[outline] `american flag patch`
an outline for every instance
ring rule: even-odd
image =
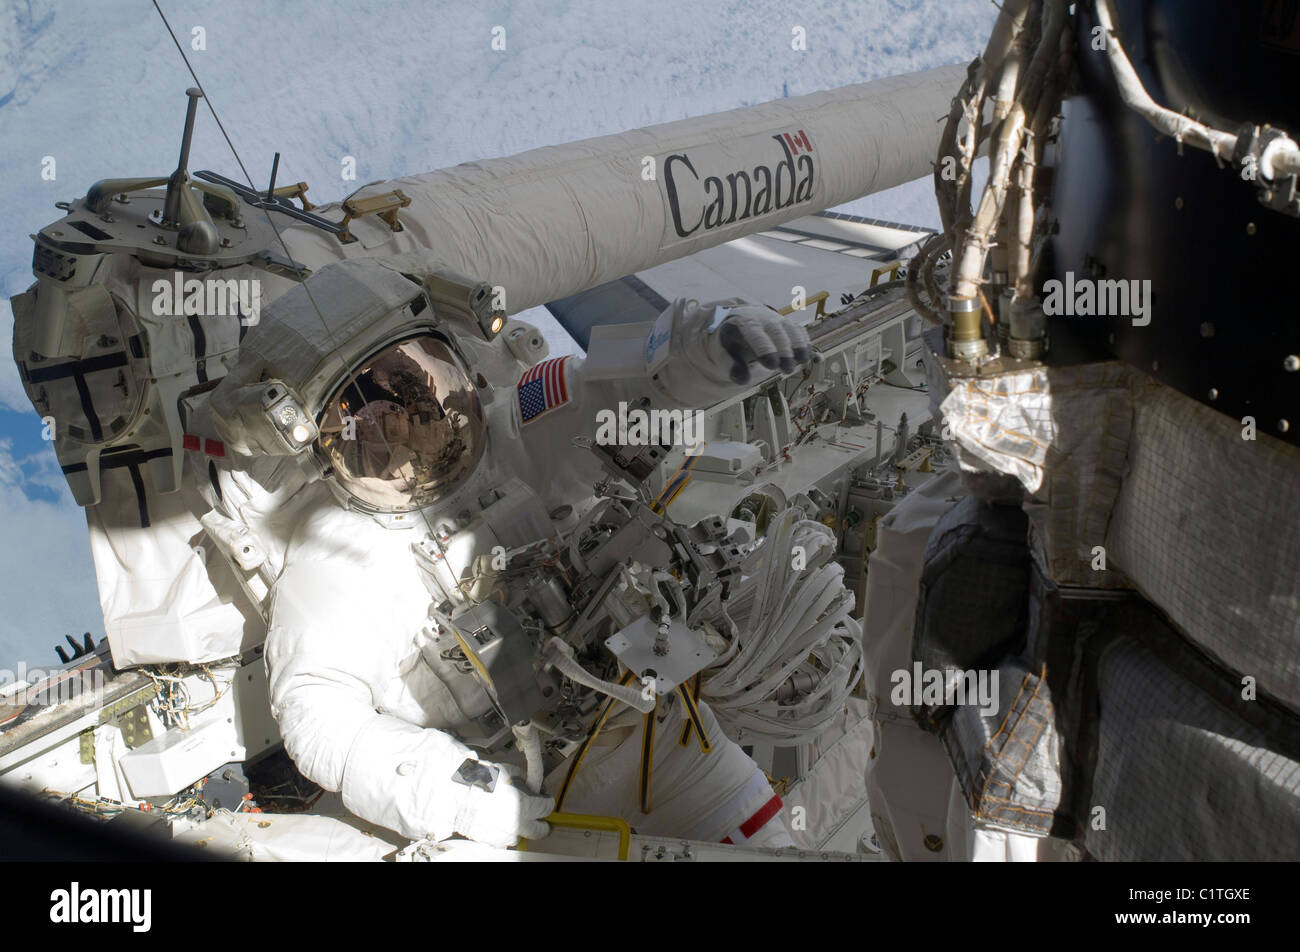
[[[521,378],[517,385],[518,399],[522,423],[527,423],[548,411],[566,403],[568,399],[564,365],[570,359],[566,356],[543,361],[528,370]]]

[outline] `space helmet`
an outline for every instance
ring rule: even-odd
[[[505,322],[487,311],[476,315],[472,306],[485,292],[484,286],[465,279],[436,286],[424,273],[417,280],[381,259],[356,259],[327,266],[272,303],[242,344],[237,368],[214,390],[210,403],[213,428],[238,455],[296,455],[310,461],[344,505],[382,518],[430,507],[466,486],[483,461],[487,440],[482,374],[472,371],[471,338],[488,339]],[[446,290],[452,284],[462,290],[456,297]]]

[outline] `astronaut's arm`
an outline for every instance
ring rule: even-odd
[[[326,562],[302,562],[289,567],[277,585],[267,646],[270,698],[288,754],[303,774],[329,791],[341,791],[346,808],[363,818],[416,840],[428,835],[441,840],[456,832],[495,846],[510,846],[521,836],[540,838],[549,830],[541,819],[554,807],[551,799],[531,796],[510,784],[511,773],[503,768],[492,790],[456,781],[464,763],[478,761],[475,753],[446,732],[424,728],[375,710],[375,691],[399,675],[395,655],[371,636],[376,626],[358,607],[354,579]]]
[[[811,344],[802,325],[764,306],[745,303],[737,299],[707,303],[678,298],[650,325],[604,327],[594,334],[586,358],[575,371],[581,375],[587,400],[612,402],[645,394],[657,408],[702,408],[733,396],[773,370],[787,373],[811,357]]]

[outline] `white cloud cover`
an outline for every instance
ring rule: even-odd
[[[0,550],[0,667],[12,667],[19,661],[47,666],[57,660],[52,647],[68,632],[78,637],[87,630],[102,638],[103,624],[95,586],[84,511],[74,503],[50,451],[38,457],[15,458],[12,440],[0,438],[0,523],[5,541]],[[57,493],[57,502],[28,498],[22,486],[38,485]]]

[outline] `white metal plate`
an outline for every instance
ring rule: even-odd
[[[643,616],[605,640],[605,645],[619,660],[639,677],[646,677],[650,671],[654,672],[656,694],[665,695],[716,660],[717,655],[707,644],[702,633],[690,629],[681,621],[675,619],[669,624],[668,635],[669,651],[663,655],[654,654],[654,644],[658,634],[658,626],[647,616]]]

